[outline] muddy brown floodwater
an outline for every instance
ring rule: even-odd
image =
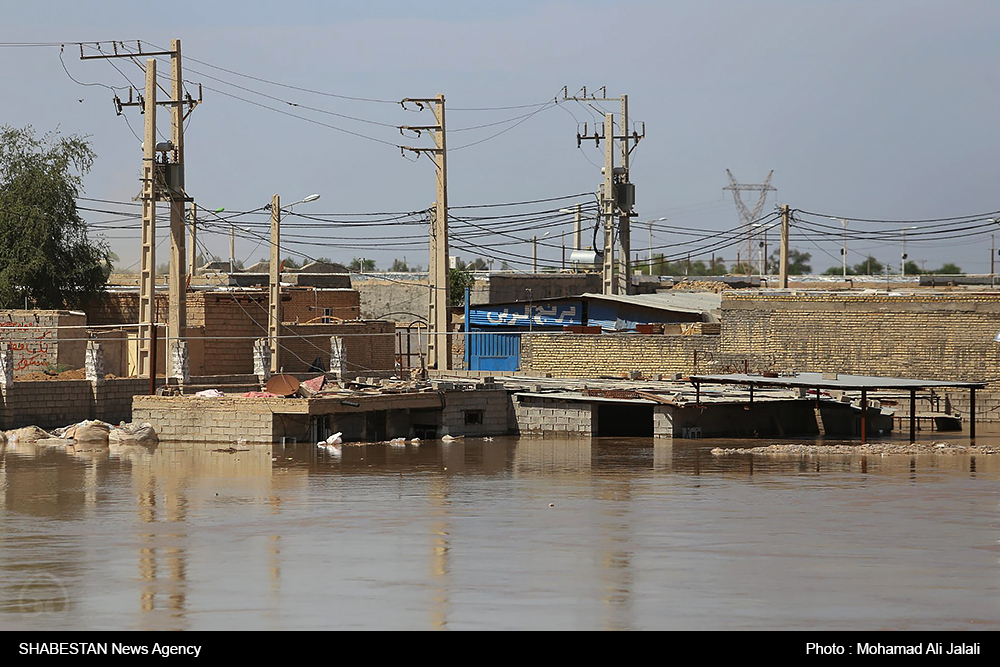
[[[339,459],[308,445],[229,451],[171,446],[77,453],[22,444],[7,447],[0,462],[0,628],[124,629],[1000,629],[1000,455],[783,456],[713,455],[711,449],[759,446],[778,441],[496,438],[396,448],[384,445],[346,447]],[[969,444],[966,438],[923,433],[921,440]],[[980,445],[1000,445],[1000,433],[981,430]]]

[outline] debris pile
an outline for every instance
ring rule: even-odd
[[[981,446],[966,446],[953,443],[937,442],[939,443],[871,443],[855,445],[826,445],[780,444],[749,448],[713,448],[710,453],[717,456],[740,455],[848,455],[874,455],[879,456],[896,455],[930,454],[953,455],[986,455],[1000,453],[997,448]]]

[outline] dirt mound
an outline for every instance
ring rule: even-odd
[[[15,374],[15,381],[41,381],[64,380],[81,380],[86,379],[85,374],[85,369],[81,368],[57,373],[38,372],[22,374]]]

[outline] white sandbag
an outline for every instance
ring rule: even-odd
[[[96,421],[83,421],[73,427],[68,428],[63,437],[71,438],[78,443],[82,443],[96,445],[107,445],[109,441],[109,434],[112,427],[106,422]]]
[[[111,430],[109,434],[109,444],[123,446],[154,446],[158,444],[158,436],[151,424],[146,423],[142,424],[127,424]]]

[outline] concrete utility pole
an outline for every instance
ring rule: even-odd
[[[139,316],[138,339],[138,375],[154,377],[151,372],[152,356],[156,355],[153,328],[155,324],[155,283],[156,279],[155,238],[157,177],[156,154],[156,58],[149,58],[146,62],[145,116],[143,150],[142,187],[142,226],[141,243]]]
[[[752,267],[754,258],[754,247],[752,226],[759,218],[769,191],[777,191],[769,184],[773,175],[772,169],[763,183],[757,184],[741,184],[736,181],[730,170],[726,169],[730,184],[723,191],[733,191],[734,200],[747,233],[747,251],[746,262],[748,267]],[[752,212],[748,210],[740,195],[741,191],[760,191],[760,197]]]
[[[631,151],[645,135],[644,124],[642,135],[635,131],[628,133],[628,106],[627,95],[611,98],[606,97],[606,89],[602,88],[602,97],[588,96],[584,87],[582,97],[569,96],[564,86],[564,100],[571,100],[591,102],[598,101],[617,101],[621,103],[621,135],[614,134],[614,115],[606,112],[603,134],[598,134],[596,127],[593,135],[588,135],[585,123],[583,134],[577,133],[578,148],[584,139],[593,139],[598,146],[603,138],[605,145],[604,181],[600,195],[600,210],[603,220],[605,237],[603,259],[603,294],[631,293],[630,219],[636,215],[633,210],[634,204],[634,185],[630,182],[628,164]],[[621,167],[615,168],[614,163],[614,143],[617,139],[621,144]],[[618,232],[619,262],[616,268],[614,242],[615,220],[618,216]]]
[[[790,223],[790,213],[788,204],[784,204],[781,208],[781,226],[780,259],[780,283],[782,288],[788,288],[789,264],[789,245]]]
[[[453,367],[449,332],[449,258],[445,102],[445,101],[444,95],[440,94],[433,98],[405,98],[400,102],[404,107],[407,102],[413,103],[421,109],[432,105],[436,124],[424,126],[399,126],[400,131],[409,130],[418,134],[426,130],[434,136],[435,148],[401,147],[402,152],[408,150],[417,154],[425,153],[434,154],[436,167],[436,198],[433,209],[434,217],[431,227],[429,272],[430,288],[430,297],[428,321],[428,367],[440,370],[449,370]]]
[[[141,43],[137,42],[135,51],[124,50],[124,42],[110,42],[111,52],[86,57],[80,44],[80,58],[84,60],[147,56],[146,67],[145,96],[139,95],[138,101],[133,101],[131,87],[128,102],[123,102],[115,95],[114,100],[117,114],[121,116],[123,107],[140,106],[145,116],[143,151],[143,214],[140,293],[138,370],[140,375],[151,374],[151,355],[155,355],[154,344],[151,340],[152,327],[155,322],[155,207],[158,200],[170,201],[170,238],[168,340],[183,342],[186,329],[186,281],[184,273],[185,246],[184,223],[184,203],[192,199],[185,193],[183,121],[202,100],[200,88],[198,101],[183,92],[180,39],[173,39],[169,51],[143,52]],[[170,100],[156,101],[157,84],[155,56],[171,56],[172,82]],[[156,145],[156,109],[158,105],[171,107],[171,142]],[[158,152],[163,154],[162,162],[158,164],[155,157]],[[170,359],[171,351],[166,349],[166,357]]]
[[[620,291],[627,295],[633,293],[631,271],[630,219],[632,205],[628,197],[633,192],[629,177],[629,149],[628,98],[625,93],[620,96],[621,102],[620,131],[623,138],[620,143],[620,163],[622,172],[623,189],[619,191],[624,197],[618,199],[617,203],[620,211],[619,222],[619,273],[624,284]]]
[[[172,72],[171,138],[173,145],[173,166],[176,172],[168,181],[170,204],[170,235],[171,241],[168,279],[169,293],[168,337],[175,345],[184,341],[186,334],[186,282],[184,263],[186,257],[184,207],[185,203],[184,184],[184,171],[183,82],[181,64],[181,43],[178,38],[171,41],[171,66]],[[167,366],[167,377],[172,376],[172,352],[169,348],[166,352]]]
[[[269,302],[268,337],[271,354],[270,373],[275,374],[281,372],[280,355],[281,304],[280,273],[280,196],[276,194],[272,196],[271,207],[270,247],[269,264]]]
[[[605,178],[601,192],[601,209],[604,216],[604,247],[602,276],[603,274],[603,294],[619,294],[618,276],[615,271],[614,250],[614,215],[615,211],[614,182],[614,161],[613,140],[609,138],[605,142]],[[613,137],[613,114],[605,114],[605,137]]]

